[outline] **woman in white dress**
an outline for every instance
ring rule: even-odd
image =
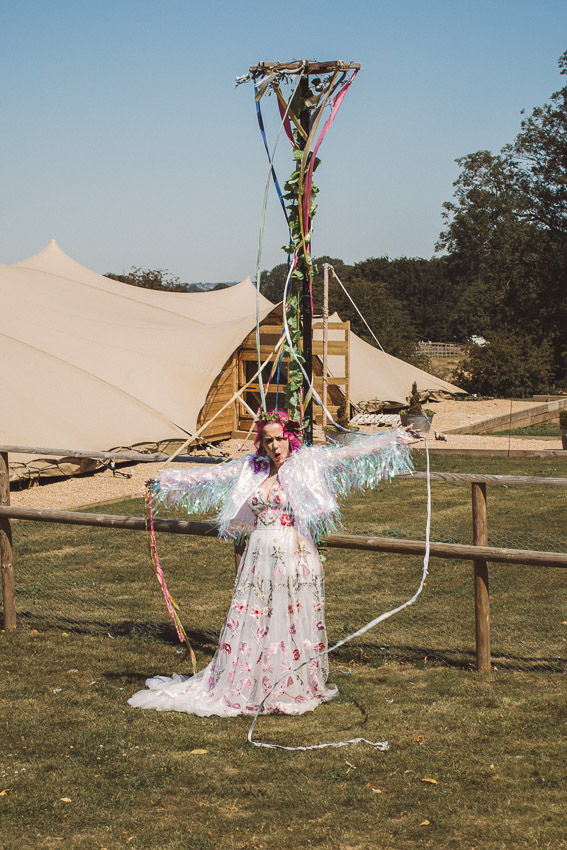
[[[190,512],[219,507],[220,533],[224,536],[250,535],[236,578],[232,601],[212,662],[193,677],[175,676],[147,679],[147,690],[138,691],[127,701],[134,707],[181,711],[204,716],[255,714],[264,700],[260,713],[301,714],[336,696],[337,686],[327,686],[327,641],[324,613],[324,574],[314,539],[335,529],[338,519],[337,498],[355,487],[372,486],[396,473],[411,471],[407,447],[414,440],[403,430],[361,438],[346,448],[302,447],[286,414],[276,411],[260,421],[255,442],[257,453],[215,467],[165,470],[152,486],[156,499],[184,505]]]

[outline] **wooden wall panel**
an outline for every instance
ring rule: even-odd
[[[209,391],[205,404],[199,413],[198,422],[198,427],[202,426],[204,422],[212,418],[234,395],[235,373],[237,367],[236,356],[232,355],[225,364],[222,371],[213,382]],[[209,440],[222,440],[230,438],[235,427],[235,405],[231,404],[203,431],[203,437]]]
[[[240,347],[229,359],[213,383],[198,419],[199,427],[217,413],[224,404],[232,398],[237,389],[247,382],[247,374],[251,377],[257,369],[256,331],[249,334]],[[329,343],[329,354],[345,357],[345,377],[330,378],[328,384],[329,409],[334,417],[338,409],[349,396],[349,347],[349,337],[350,323],[333,322],[330,327],[344,332],[344,340]],[[253,420],[250,411],[241,403],[237,401],[220,414],[205,430],[203,436],[210,440],[228,439],[235,430],[249,430]],[[260,355],[263,361],[269,356],[282,334],[282,323],[273,313],[260,327]],[[313,343],[313,367],[315,388],[320,396],[322,387],[322,366],[321,361],[322,343],[316,339]],[[244,394],[243,399],[254,412],[259,405],[259,386],[256,380]],[[276,398],[275,385],[266,395],[268,407],[275,408]],[[321,410],[314,404],[315,421],[321,421]],[[273,360],[265,368],[264,377],[266,382],[271,371]],[[285,384],[280,382],[278,401],[280,407]],[[288,360],[285,356],[282,360],[285,372]]]

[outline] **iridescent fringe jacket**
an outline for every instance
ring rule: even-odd
[[[402,429],[377,435],[361,436],[348,446],[306,446],[291,454],[279,470],[278,480],[295,518],[296,527],[301,534],[309,534],[316,541],[340,528],[340,509],[337,501],[355,489],[374,488],[380,482],[401,473],[412,473],[409,445],[411,440]],[[216,465],[166,469],[150,483],[156,504],[166,503],[185,508],[188,513],[205,512],[220,508],[216,518],[219,525],[219,536],[238,537],[251,532],[255,518],[247,502],[269,475],[269,460],[260,455],[249,455]]]

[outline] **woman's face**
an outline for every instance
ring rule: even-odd
[[[273,467],[279,469],[290,454],[288,438],[284,436],[281,424],[275,422],[266,424],[262,431],[262,446],[266,453]]]

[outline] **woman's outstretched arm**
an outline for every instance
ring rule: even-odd
[[[397,475],[411,473],[413,469],[410,446],[417,441],[406,429],[399,428],[398,430],[372,435],[361,435],[359,439],[344,447],[321,447],[320,463],[328,485],[335,496],[342,497],[356,489],[375,488],[382,480],[388,480]]]
[[[148,483],[157,505],[165,504],[184,509],[189,513],[203,513],[219,508],[230,491],[244,463],[248,461],[248,456],[227,462],[216,464],[188,464],[183,467],[167,467]]]

